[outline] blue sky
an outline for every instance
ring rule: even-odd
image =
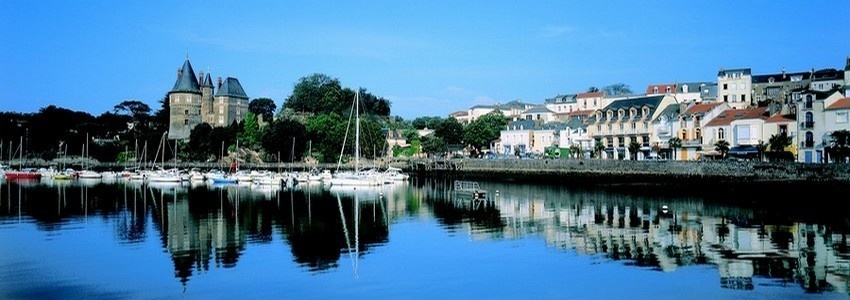
[[[6,0],[0,13],[0,111],[33,112],[49,104],[99,115],[124,100],[141,100],[155,109],[176,80],[176,72],[188,55],[196,71],[211,72],[213,77],[238,77],[250,98],[266,97],[274,99],[279,108],[300,78],[319,72],[338,79],[344,87],[361,87],[392,102],[392,114],[408,119],[423,116],[441,116],[476,105],[519,100],[537,104],[554,95],[581,92],[591,87],[623,82],[639,93],[654,83],[715,81],[719,68],[751,68],[754,74],[779,73],[784,66],[789,72],[826,68],[842,69],[850,51],[849,1],[412,1],[40,1]]]

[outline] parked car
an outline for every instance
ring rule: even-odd
[[[646,161],[666,161],[666,159],[664,158],[662,158],[656,155],[649,155],[651,156],[647,156],[643,159]]]

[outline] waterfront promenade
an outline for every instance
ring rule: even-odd
[[[728,183],[740,184],[761,183],[834,183],[850,185],[850,164],[779,163],[744,161],[642,161],[586,159],[582,160],[514,159],[467,159],[386,159],[361,161],[361,168],[385,169],[390,166],[400,168],[406,172],[422,175],[448,175],[491,180],[593,184],[597,183],[618,184],[667,184],[678,185]],[[275,163],[240,163],[239,168],[245,170],[257,169],[291,171],[306,171],[312,169],[349,170],[354,168],[353,162],[339,165],[335,163],[314,164],[301,162],[293,163]],[[164,168],[228,169],[229,165],[216,162],[165,162]],[[15,168],[20,165],[36,168],[59,165],[54,161],[30,160],[23,162],[13,160],[0,163]],[[136,165],[131,163],[91,162],[87,164],[97,170],[121,170]],[[78,169],[81,163],[69,162],[68,166]]]

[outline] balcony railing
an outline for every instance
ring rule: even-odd
[[[809,129],[813,128],[814,122],[812,121],[803,121],[805,122],[801,122],[800,125],[802,129]]]
[[[814,141],[804,141],[802,142],[801,143],[801,147],[804,148],[810,148],[814,146]]]

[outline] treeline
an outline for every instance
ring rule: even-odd
[[[208,124],[200,124],[191,131],[189,140],[180,141],[164,140],[169,126],[169,108],[167,95],[159,101],[160,107],[154,111],[145,103],[135,100],[123,101],[97,117],[86,112],[74,111],[52,105],[33,113],[0,112],[0,160],[16,159],[22,154],[29,159],[38,158],[48,161],[63,157],[86,157],[100,161],[125,162],[133,158],[162,161],[170,161],[176,157],[181,161],[217,161],[224,156],[232,156],[238,144],[240,150],[250,151],[253,155],[239,156],[245,160],[281,161],[285,162],[310,160],[321,162],[347,161],[353,153],[354,142],[353,106],[356,90],[343,87],[338,80],[323,74],[315,74],[301,78],[294,86],[292,94],[285,99],[279,111],[273,99],[259,98],[249,101],[249,111],[243,121],[222,127],[213,127]],[[388,100],[371,94],[361,87],[359,91],[361,157],[411,156],[420,153],[441,154],[447,152],[449,145],[458,145],[476,150],[488,146],[490,141],[498,138],[499,131],[507,122],[500,113],[490,114],[465,127],[453,118],[423,117],[410,121],[390,116],[391,104]],[[409,147],[396,147],[388,154],[387,130],[403,131]],[[432,134],[420,137],[418,129],[435,129]]]

